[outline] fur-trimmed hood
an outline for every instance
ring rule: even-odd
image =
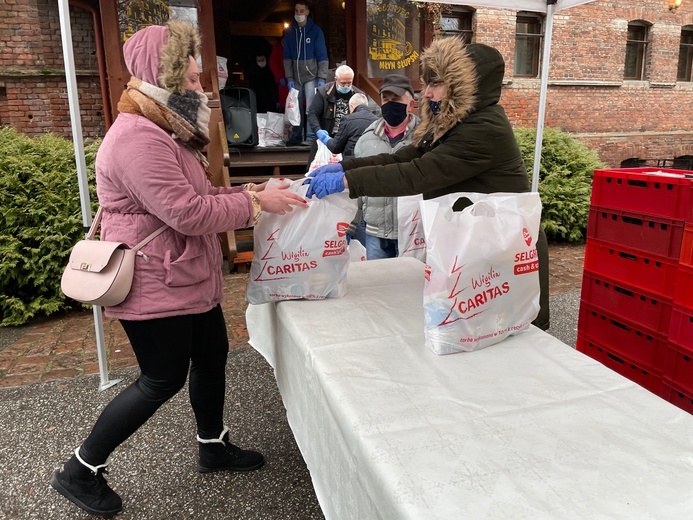
[[[441,106],[441,111],[437,116],[432,113],[427,100],[422,97],[419,103],[419,109],[422,122],[417,128],[414,137],[414,141],[418,146],[425,138],[434,141],[438,140],[457,124],[475,112],[499,102],[505,67],[505,62],[499,51],[492,47],[482,44],[463,44],[459,38],[436,39],[421,55],[421,71],[425,83],[432,80],[444,83],[446,87]]]
[[[184,94],[186,81],[185,74],[189,65],[189,57],[197,57],[200,49],[200,38],[194,26],[186,22],[175,20],[170,22],[165,26],[150,26],[137,32],[124,43],[123,50],[124,61],[129,72],[135,77],[147,83],[164,88],[172,93]]]

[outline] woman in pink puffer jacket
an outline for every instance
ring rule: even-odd
[[[137,256],[132,291],[120,305],[105,308],[105,315],[119,319],[131,343],[141,370],[140,377],[111,401],[100,416],[87,439],[51,478],[53,488],[91,514],[112,515],[122,510],[122,500],[108,485],[103,477],[110,453],[151,417],[159,407],[182,388],[190,371],[190,399],[195,416],[200,450],[199,472],[228,470],[251,471],[264,465],[264,457],[258,452],[241,449],[231,443],[223,419],[226,362],[228,351],[226,326],[220,305],[223,295],[222,256],[218,232],[255,225],[263,211],[282,214],[306,203],[302,198],[283,189],[264,190],[264,186],[212,187],[207,172],[208,163],[202,152],[209,141],[208,130],[210,111],[201,87],[196,59],[200,40],[193,25],[175,20],[166,26],[151,26],[134,34],[123,46],[124,59],[132,78],[118,105],[119,115],[106,136],[96,158],[97,193],[103,212],[102,239],[134,245],[164,224],[171,226],[142,249],[144,256]]]

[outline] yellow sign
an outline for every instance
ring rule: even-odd
[[[404,6],[386,2],[381,3],[369,3],[368,8],[368,17],[370,26],[369,45],[368,49],[369,57],[375,67],[380,70],[387,71],[401,70],[415,64],[420,54],[415,51],[411,41],[407,41],[407,19],[412,16],[409,6]]]

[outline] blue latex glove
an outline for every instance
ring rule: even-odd
[[[320,87],[325,85],[325,81],[319,80],[318,79],[317,86]]]
[[[310,198],[315,195],[319,200],[330,194],[342,192],[344,189],[344,173],[340,171],[334,171],[320,174],[310,180],[310,184],[306,194],[306,198]]]
[[[294,81],[292,80],[288,80],[288,84],[287,84],[289,89],[294,89]]]
[[[279,83],[281,87],[286,87],[287,85],[286,79],[284,78],[280,78]]]
[[[328,164],[317,168],[308,174],[308,178],[313,178],[323,174],[337,172],[345,173],[341,164],[342,163],[335,163],[333,164]]]
[[[326,131],[321,129],[317,131],[316,135],[319,140],[324,144],[328,144],[327,143],[330,139],[329,133]]]

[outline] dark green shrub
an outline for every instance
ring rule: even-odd
[[[78,182],[73,145],[70,140],[51,134],[36,138],[28,137],[11,128],[0,128],[0,307],[2,311],[1,325],[20,325],[35,316],[49,315],[76,304],[65,298],[60,289],[60,279],[73,245],[84,236],[82,224]],[[90,197],[96,208],[94,176],[94,161],[99,141],[86,146],[85,152],[90,186]]]
[[[584,240],[589,210],[593,171],[605,167],[599,160],[595,151],[590,149],[569,134],[554,129],[546,128],[543,135],[542,160],[539,175],[539,191],[543,205],[542,222],[548,237],[555,240],[571,242],[579,242]],[[515,132],[530,179],[532,175],[536,129],[524,128],[516,128]]]

